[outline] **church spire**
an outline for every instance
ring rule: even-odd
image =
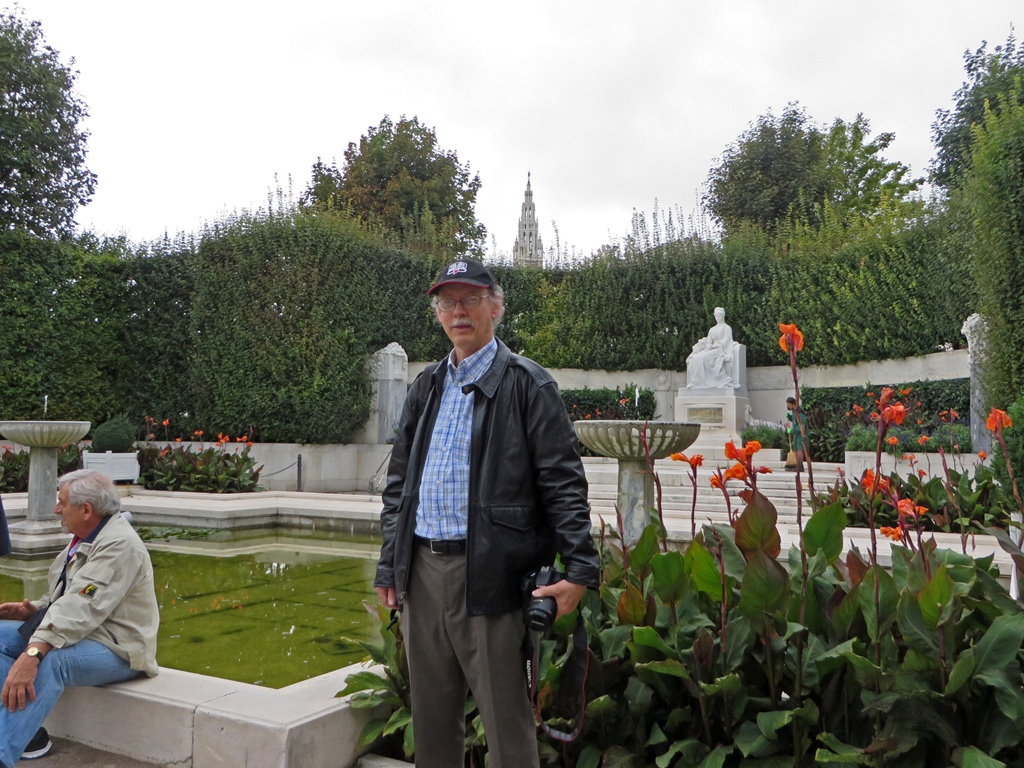
[[[513,251],[513,264],[518,266],[543,267],[543,248],[539,234],[535,208],[531,186],[531,175],[528,171],[528,179],[518,227],[518,234]]]

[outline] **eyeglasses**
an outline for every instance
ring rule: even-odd
[[[449,313],[454,311],[456,305],[461,304],[464,310],[471,311],[477,308],[484,298],[489,298],[492,294],[488,293],[483,295],[470,295],[460,300],[449,298],[434,298],[434,306],[444,313]]]

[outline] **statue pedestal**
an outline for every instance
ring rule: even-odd
[[[700,453],[707,458],[724,458],[724,444],[731,440],[740,445],[740,434],[745,424],[750,407],[750,398],[733,395],[735,390],[701,390],[702,394],[695,394],[693,389],[680,388],[675,401],[675,421],[700,424],[701,428],[698,438],[691,447],[691,451]]]

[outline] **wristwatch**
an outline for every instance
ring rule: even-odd
[[[44,655],[42,651],[37,647],[32,646],[28,648],[25,652],[28,656],[35,658],[41,662]]]

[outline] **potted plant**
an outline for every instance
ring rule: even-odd
[[[97,426],[94,431],[90,451],[83,451],[83,467],[100,470],[114,481],[124,481],[135,482],[139,479],[140,468],[135,447],[136,432],[135,427],[126,414],[120,414]]]

